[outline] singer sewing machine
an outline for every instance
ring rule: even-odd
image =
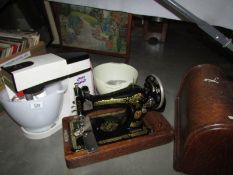
[[[147,111],[151,109],[158,110],[163,106],[164,102],[164,91],[159,79],[152,75],[149,75],[145,81],[144,88],[134,84],[130,85],[126,88],[110,93],[102,95],[90,95],[88,87],[79,88],[77,84],[75,86],[75,90],[77,111],[77,115],[70,123],[70,127],[72,144],[73,150],[87,149],[89,151],[95,151],[99,145],[105,144],[118,141],[124,139],[135,137],[147,134],[150,132],[150,129],[145,127],[142,120],[143,116]],[[121,107],[125,108],[125,111],[115,114],[92,117],[90,120],[88,116],[88,112],[95,110],[106,108],[110,108],[111,107]]]
[[[164,91],[161,82],[156,76],[150,75],[145,79],[144,87],[140,87],[139,85],[132,84],[125,88],[111,93],[100,95],[91,95],[85,86],[81,88],[76,84],[74,89],[75,93],[75,101],[77,109],[77,115],[63,119],[63,124],[64,142],[67,166],[70,168],[114,157],[120,155],[148,148],[159,144],[166,143],[172,139],[173,132],[170,126],[160,113],[163,109],[165,105]],[[117,154],[112,155],[116,150]],[[148,115],[146,121],[144,117]],[[161,130],[164,135],[160,135]],[[126,147],[123,150],[122,147]]]

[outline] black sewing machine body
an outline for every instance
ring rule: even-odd
[[[161,108],[164,103],[164,92],[161,83],[157,77],[152,76],[148,76],[146,80],[143,88],[137,85],[130,85],[126,88],[111,93],[100,95],[91,95],[86,87],[80,88],[76,85],[75,90],[76,97],[77,115],[69,124],[70,128],[70,135],[72,143],[72,147],[74,151],[85,149],[89,151],[95,151],[98,146],[122,140],[140,136],[150,133],[150,129],[144,126],[143,119],[144,114],[149,110],[157,110]],[[106,109],[115,109],[120,109],[110,111]],[[95,113],[95,115],[90,116],[91,113]],[[97,111],[103,111],[100,113]]]

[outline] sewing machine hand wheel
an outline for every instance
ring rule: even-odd
[[[146,105],[147,107],[151,107],[157,110],[163,107],[165,100],[164,90],[162,84],[160,80],[157,76],[153,75],[148,75],[146,79],[144,84],[144,88],[146,96],[148,97],[147,100]]]

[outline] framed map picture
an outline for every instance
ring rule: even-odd
[[[74,48],[86,51],[97,53],[110,55],[124,57],[129,57],[129,51],[131,28],[131,15],[127,13],[111,11],[93,8],[67,4],[62,3],[58,3],[52,2],[51,5],[53,10],[58,31],[60,37],[61,45],[68,48]]]

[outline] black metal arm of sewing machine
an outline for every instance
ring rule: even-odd
[[[145,80],[144,87],[132,84],[125,88],[114,92],[101,95],[91,95],[89,92],[88,87],[84,87],[80,88],[76,83],[74,89],[76,98],[77,114],[77,120],[71,124],[71,130],[75,133],[73,134],[77,141],[73,141],[73,146],[74,150],[78,150],[82,146],[82,142],[84,142],[86,148],[91,151],[96,149],[97,145],[109,143],[128,138],[130,138],[146,134],[150,131],[143,126],[143,117],[145,113],[149,110],[159,110],[163,107],[165,102],[164,91],[161,82],[157,76],[153,75],[148,75]],[[93,111],[108,108],[125,108],[126,114],[102,115],[104,116],[91,118],[87,117],[89,113]],[[85,134],[90,138],[83,137]],[[79,140],[82,136],[83,141]],[[96,140],[96,144],[94,140]]]
[[[148,75],[145,80],[144,86],[143,88],[137,85],[132,84],[125,88],[117,91],[105,94],[99,95],[91,95],[89,92],[88,87],[79,88],[78,85],[75,85],[76,103],[82,106],[77,107],[78,114],[82,113],[85,114],[91,110],[95,110],[100,109],[111,107],[130,107],[132,112],[134,113],[134,118],[140,118],[142,114],[147,112],[147,110],[159,110],[164,104],[165,99],[164,95],[164,91],[160,80],[154,75]]]

